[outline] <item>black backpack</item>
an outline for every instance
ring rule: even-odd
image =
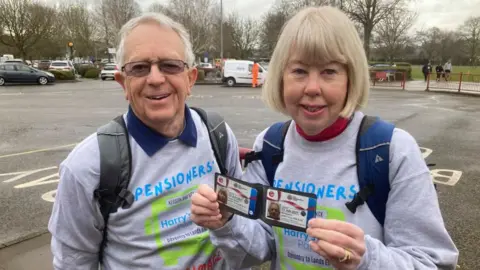
[[[132,173],[132,156],[128,137],[128,133],[124,119],[122,114],[97,130],[97,135],[100,154],[100,181],[99,186],[94,192],[94,197],[98,200],[101,213],[103,217],[105,226],[104,225],[103,236],[99,252],[99,263],[102,263],[104,249],[107,243],[107,227],[109,215],[116,212],[119,207],[127,209],[134,203],[134,197],[132,192],[128,190],[128,187]],[[228,172],[225,166],[227,154],[228,135],[223,117],[214,112],[207,112],[200,108],[190,107],[197,112],[209,130],[209,136],[212,148],[218,165],[222,174],[227,174]]]

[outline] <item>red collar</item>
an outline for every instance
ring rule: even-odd
[[[348,125],[349,121],[350,120],[345,118],[339,117],[332,125],[328,127],[318,134],[316,135],[311,135],[313,136],[307,135],[296,123],[296,129],[299,134],[304,138],[309,141],[325,141],[333,138],[337,136],[343,132],[346,128]]]

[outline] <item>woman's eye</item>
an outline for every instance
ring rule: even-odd
[[[294,68],[292,72],[295,74],[297,74],[302,75],[307,73],[304,69],[298,68]]]
[[[333,75],[337,73],[337,71],[333,69],[326,69],[322,72],[325,74],[329,75]]]

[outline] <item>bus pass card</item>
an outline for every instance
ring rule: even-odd
[[[257,206],[257,198],[261,198],[262,191],[261,186],[245,182],[231,177],[216,173],[215,176],[215,190],[218,195],[218,202],[226,207],[230,212],[241,215],[248,218],[255,219],[259,217],[259,210]]]
[[[316,194],[299,192],[276,188],[266,187],[264,191],[265,196],[265,200],[263,204],[262,219],[269,225],[291,229],[305,232],[308,225],[309,220],[316,217],[316,209],[317,199]]]

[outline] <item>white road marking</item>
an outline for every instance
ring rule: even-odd
[[[428,148],[420,147],[420,149],[422,153],[423,158],[426,159],[433,151],[433,150]]]
[[[54,174],[49,175],[36,180],[31,181],[29,182],[14,186],[14,188],[20,189],[25,188],[41,185],[43,185],[53,183],[58,183],[60,179],[59,180],[59,175],[58,173],[54,173]],[[56,178],[52,180],[47,180],[50,179],[52,178]]]
[[[454,186],[460,179],[462,175],[462,171],[443,169],[433,169],[435,170],[431,170],[431,174],[435,183],[451,186]]]
[[[19,172],[7,173],[0,174],[0,177],[5,176],[15,176],[2,182],[7,183],[13,182],[25,177],[39,172],[56,169],[58,168],[57,166],[53,166],[51,167],[43,168],[34,170],[24,171]]]
[[[0,155],[0,159],[5,158],[23,155],[31,154],[40,152],[44,152],[66,148],[70,148],[78,144],[76,142],[75,144],[71,144],[58,146],[47,148],[34,150],[16,153],[8,154],[4,155]]]
[[[43,194],[41,197],[43,200],[54,203],[55,199],[56,191],[57,191],[56,189],[51,191],[50,191]]]

